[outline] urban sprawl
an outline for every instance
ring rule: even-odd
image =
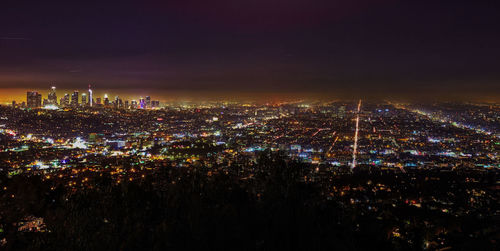
[[[225,187],[220,177],[228,177],[256,207],[276,198],[270,191],[279,190],[281,195],[293,184],[315,188],[308,196],[301,199],[300,207],[315,208],[318,203],[337,212],[340,218],[329,218],[329,224],[345,226],[344,233],[354,239],[369,236],[382,247],[401,249],[437,249],[473,246],[498,247],[494,237],[498,235],[498,169],[500,165],[500,108],[498,104],[474,103],[435,103],[427,104],[381,101],[302,101],[265,103],[251,102],[159,102],[147,97],[138,101],[93,97],[91,89],[81,95],[77,92],[58,99],[53,86],[45,100],[38,92],[27,92],[27,101],[0,107],[0,166],[8,179],[2,183],[2,201],[18,207],[25,199],[14,183],[15,177],[36,177],[47,186],[47,195],[60,188],[67,201],[61,200],[61,209],[77,192],[95,190],[105,185],[99,180],[107,176],[110,183],[105,186],[121,187],[125,184],[151,184],[161,194],[176,190],[184,182],[197,191],[192,193],[189,200],[203,200],[212,194],[222,196],[210,189],[210,184]],[[50,214],[37,214],[26,209],[16,222],[7,223],[0,215],[0,245],[13,245],[4,230],[13,223],[18,233],[57,234],[57,225],[69,220],[51,218]],[[277,236],[270,240],[260,234],[246,235],[250,228],[236,229],[256,247],[276,247],[271,244],[291,237]],[[198,243],[215,243],[207,237],[179,243],[179,239],[164,239],[166,247],[184,247]],[[97,224],[102,229],[110,226],[113,216],[107,216]],[[298,243],[295,248],[307,248],[317,238],[331,238],[319,236],[310,243]],[[349,243],[346,247],[360,248],[371,243]],[[230,199],[216,205],[233,205]],[[290,222],[290,230],[297,224],[308,224]]]

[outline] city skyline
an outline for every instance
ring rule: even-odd
[[[434,102],[448,101],[449,102],[475,102],[496,103],[500,102],[500,95],[496,92],[492,92],[488,94],[476,94],[472,92],[467,95],[451,92],[446,95],[434,92],[426,93],[420,93],[408,92],[407,94],[391,95],[385,95],[377,93],[367,94],[363,95],[352,93],[341,92],[321,93],[311,91],[295,92],[279,91],[271,92],[255,90],[249,91],[191,91],[187,90],[181,91],[173,91],[150,89],[128,88],[129,89],[119,88],[115,89],[99,88],[93,89],[95,97],[103,97],[106,93],[114,98],[117,95],[123,98],[131,100],[154,94],[157,99],[163,102],[183,102],[226,101],[273,102],[300,100],[307,100],[311,101],[318,100],[357,100],[360,98],[370,100],[384,100]],[[0,96],[0,104],[9,104],[13,101],[21,101],[25,100],[27,91],[36,91],[46,96],[49,94],[51,85],[49,84],[42,88],[7,88],[1,89]],[[57,96],[59,97],[65,94],[69,94],[76,90],[80,91],[88,91],[85,86],[80,88],[57,88]]]
[[[6,94],[3,98],[0,94],[0,104],[8,104],[14,101],[19,102],[26,101],[26,92],[36,92],[42,94],[42,99],[49,99],[48,95],[49,96],[52,92],[52,88],[55,87],[55,93],[57,97],[57,103],[60,103],[60,98],[67,94],[71,97],[71,94],[75,91],[80,92],[79,101],[81,103],[81,95],[85,94],[88,100],[89,96],[89,90],[84,88],[78,89],[60,89],[56,86],[52,86],[49,88],[43,89],[39,88],[35,88],[17,89],[12,93]],[[92,89],[93,96],[93,100],[99,98],[103,99],[105,95],[108,95],[110,99],[114,99],[117,96],[123,99],[136,100],[150,96],[145,90],[144,95],[131,94],[119,89],[105,91],[97,89],[98,90]],[[126,95],[122,95],[123,92]]]
[[[18,106],[24,108],[45,108],[52,109],[62,108],[93,107],[104,107],[126,109],[135,109],[160,108],[160,101],[156,100],[152,100],[150,96],[141,96],[137,99],[132,99],[130,100],[121,98],[118,94],[112,97],[105,93],[101,96],[96,96],[91,88],[89,84],[89,89],[85,92],[80,93],[77,89],[70,93],[66,92],[58,98],[56,85],[50,88],[46,99],[41,92],[35,91],[26,91],[25,101],[19,101],[14,99],[10,102],[12,106]]]

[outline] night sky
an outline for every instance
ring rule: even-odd
[[[423,0],[419,1],[373,0],[246,0],[116,1],[37,1],[3,0],[0,5],[0,88],[33,88],[46,89],[54,83],[60,88],[78,88],[83,90],[90,82],[97,88],[149,89],[162,91],[265,92],[313,92],[361,96],[375,93],[385,95],[433,94],[446,95],[500,95],[500,1]]]

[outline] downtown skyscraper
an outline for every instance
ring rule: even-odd
[[[27,94],[27,107],[30,108],[36,108],[41,107],[42,103],[42,99],[41,94],[35,91],[28,91]]]
[[[73,107],[77,107],[79,103],[79,93],[78,91],[74,91],[72,95],[71,96],[71,106]]]
[[[57,100],[56,87],[54,86],[52,86],[48,95],[48,104],[52,105],[56,105],[58,104]]]

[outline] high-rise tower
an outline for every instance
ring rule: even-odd
[[[104,94],[104,106],[107,107],[108,107],[110,102],[109,101],[108,95],[106,94]]]
[[[91,89],[91,85],[89,85],[88,94],[88,98],[89,98],[88,102],[90,107],[94,106],[93,105],[93,93]]]
[[[71,106],[76,107],[78,106],[79,100],[79,93],[78,91],[74,91],[71,97]]]
[[[56,87],[54,86],[52,86],[48,95],[48,104],[52,105],[56,105],[58,104],[57,100]]]
[[[35,91],[30,91],[28,92],[27,93],[27,106],[30,108],[36,108],[41,107],[42,104],[41,100],[42,102],[41,94]]]
[[[146,108],[146,104],[145,99],[141,97],[139,101],[139,105],[140,109],[144,109]]]
[[[82,106],[87,106],[88,102],[87,104],[87,95],[86,93],[82,93],[81,99],[82,103],[81,102]]]

